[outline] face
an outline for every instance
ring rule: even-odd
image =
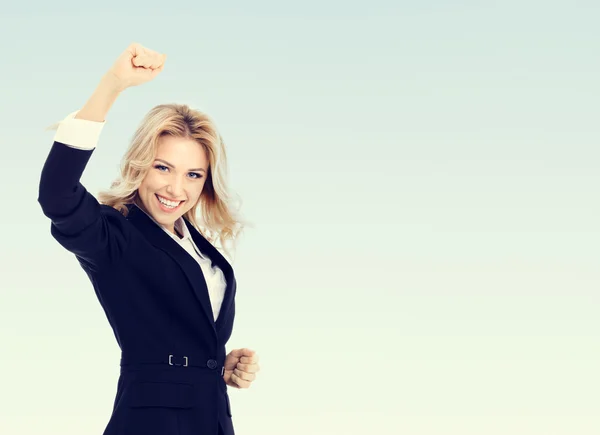
[[[196,205],[202,191],[208,172],[208,157],[203,147],[194,140],[168,136],[164,136],[159,139],[157,154],[150,169],[138,189],[139,197],[145,210],[149,214],[159,223],[170,231],[174,233],[174,222],[185,213]]]

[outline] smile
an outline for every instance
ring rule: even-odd
[[[157,194],[155,194],[158,203],[160,208],[165,212],[170,213],[175,211],[179,209],[181,205],[181,204],[186,201],[174,201],[168,200],[161,196]]]

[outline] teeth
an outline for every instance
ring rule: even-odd
[[[158,197],[159,201],[164,205],[170,208],[174,208],[178,206],[180,204],[180,200],[179,202],[175,202],[166,200],[159,196]]]

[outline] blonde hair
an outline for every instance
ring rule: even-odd
[[[156,105],[146,114],[136,131],[127,150],[120,163],[120,176],[111,183],[111,188],[98,192],[98,202],[113,207],[126,217],[128,213],[127,204],[140,204],[137,190],[151,167],[157,153],[159,138],[166,135],[195,140],[205,151],[208,157],[209,165],[205,183],[198,202],[183,215],[207,240],[217,248],[218,241],[224,252],[232,258],[231,252],[226,245],[230,243],[235,251],[235,243],[245,226],[252,226],[238,217],[233,207],[233,198],[229,191],[227,178],[228,174],[226,149],[223,139],[218,131],[214,122],[208,115],[192,108],[185,104],[173,104]],[[200,225],[197,213],[199,207],[202,221]]]

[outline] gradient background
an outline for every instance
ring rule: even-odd
[[[81,182],[94,194],[109,185],[135,128],[151,106],[167,102],[187,103],[214,116],[228,146],[231,188],[243,198],[243,216],[255,224],[242,238],[234,264],[238,282],[236,324],[228,349],[248,346],[258,351],[262,370],[250,390],[229,391],[238,435],[297,434],[600,434],[599,211],[598,47],[600,9],[596,1],[509,1],[498,2],[465,1],[377,2],[258,2],[220,6],[201,2],[53,2],[3,5],[0,32],[2,43],[0,68],[3,163],[2,249],[0,434],[101,434],[110,416],[119,372],[119,349],[90,283],[74,257],[50,237],[50,223],[37,203],[38,180],[54,136],[44,128],[84,105],[101,76],[132,41],[168,55],[164,72],[154,81],[126,91],[111,109],[101,139]]]

